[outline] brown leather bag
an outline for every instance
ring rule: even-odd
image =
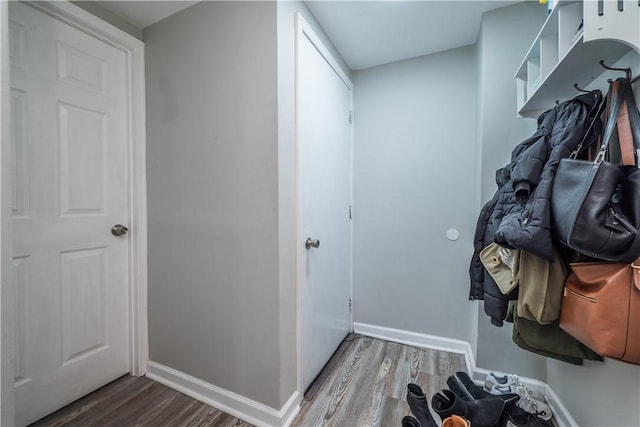
[[[571,264],[571,271],[565,283],[560,322],[560,327],[575,338],[601,355],[640,365],[640,258],[632,264],[597,262]]]

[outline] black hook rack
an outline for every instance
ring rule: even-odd
[[[580,92],[587,93],[591,92],[590,91],[579,88],[577,83],[574,83],[574,88]]]
[[[608,66],[604,63],[604,60],[600,60],[599,63],[602,67],[608,70],[619,71],[621,71],[625,73],[627,79],[631,80],[632,78],[632,72],[631,68],[616,68]]]

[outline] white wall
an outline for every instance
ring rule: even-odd
[[[468,263],[472,250],[475,134],[474,125],[474,52],[472,46],[354,72],[354,137],[354,313],[356,322],[454,338],[470,342],[476,340],[469,331],[475,312],[468,301]],[[459,241],[449,241],[444,234],[451,227],[460,231]]]
[[[484,14],[479,37],[480,42],[477,46],[480,103],[478,115],[478,142],[481,166],[480,177],[480,192],[482,205],[496,192],[495,171],[509,163],[511,152],[515,146],[534,132],[537,127],[534,119],[516,118],[516,92],[514,74],[540,28],[546,16],[546,8],[536,2],[524,2],[519,4],[494,10]],[[545,358],[522,350],[512,342],[511,334],[512,330],[511,325],[507,323],[500,329],[491,324],[481,306],[478,314],[477,365],[482,368],[504,372],[516,373],[522,376],[544,380],[546,373]],[[476,218],[479,212],[480,206],[476,205],[473,210]]]
[[[145,29],[144,36],[146,44],[149,254],[149,317],[150,359],[277,409],[281,408],[280,379],[280,314],[278,217],[277,65],[276,6],[275,2],[202,2]]]

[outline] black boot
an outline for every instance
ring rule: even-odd
[[[455,373],[455,377],[467,391],[475,400],[487,398],[499,398],[508,403],[516,403],[520,397],[518,394],[512,394],[494,395],[486,391],[481,387],[475,384],[466,372],[460,371]],[[456,392],[457,395],[460,396],[451,386],[447,380],[447,383],[452,391]]]
[[[456,376],[450,376],[447,380],[447,385],[452,392],[458,397],[466,401],[472,401],[476,399],[470,392]]]
[[[414,414],[421,427],[438,427],[430,412],[426,396],[418,385],[411,383],[407,387],[407,401],[412,413]]]
[[[431,402],[434,409],[443,420],[452,415],[457,415],[465,417],[470,422],[473,427],[494,427],[499,424],[505,407],[505,403],[502,399],[496,398],[489,398],[471,401],[466,401],[458,397],[451,390],[445,390],[434,395]]]
[[[413,417],[409,416],[405,416],[402,420],[402,427],[421,427],[419,421]]]

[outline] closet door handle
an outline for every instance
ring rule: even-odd
[[[320,241],[317,239],[306,238],[305,245],[306,249],[317,248],[320,246]]]

